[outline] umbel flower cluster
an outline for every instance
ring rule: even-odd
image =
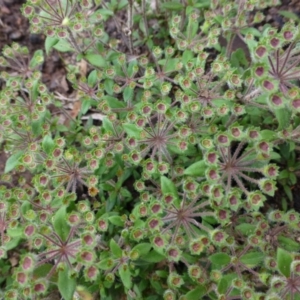
[[[293,191],[298,183],[300,128],[300,42],[299,21],[294,14],[285,13],[286,23],[279,29],[267,23],[263,12],[280,3],[276,0],[205,0],[171,1],[29,0],[23,5],[22,14],[30,20],[31,32],[45,34],[45,49],[30,53],[27,48],[15,43],[3,47],[0,59],[2,89],[0,93],[0,143],[9,157],[0,180],[0,299],[49,299],[56,294],[66,300],[79,299],[184,300],[207,299],[300,300],[300,213],[293,209],[296,202]],[[63,95],[47,86],[42,79],[44,58],[56,50],[65,61],[66,76],[73,93]],[[72,100],[78,111],[67,111],[65,99]],[[79,67],[80,63],[86,64],[86,73]]]

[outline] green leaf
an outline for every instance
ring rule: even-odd
[[[112,210],[112,209],[115,205],[118,195],[116,191],[114,191],[110,193],[106,203],[106,211],[108,212]]]
[[[68,127],[61,124],[56,124],[55,129],[59,132],[65,132],[70,130]]]
[[[44,264],[40,266],[35,269],[34,268],[33,275],[35,278],[39,278],[46,277],[49,273],[53,267],[53,265],[49,263],[45,263],[47,264]]]
[[[50,153],[54,147],[55,145],[55,144],[51,136],[49,135],[45,135],[47,136],[44,136],[42,143],[42,147],[44,151],[48,154],[50,154]]]
[[[158,251],[153,250],[149,252],[147,256],[143,257],[143,261],[145,261],[151,263],[156,263],[160,262],[165,259],[166,259],[164,255],[157,252]]]
[[[30,59],[30,64],[29,64],[31,68],[35,68],[37,66],[42,64],[44,60],[43,50],[42,52],[42,50],[38,50],[36,51],[35,51],[33,56],[31,60]]]
[[[245,41],[250,51],[250,53],[253,53],[255,48],[256,47],[257,47],[258,42],[254,39],[246,39]]]
[[[296,14],[290,11],[282,10],[283,11],[278,11],[279,14],[288,19],[289,19],[299,22],[300,20],[299,16]]]
[[[225,253],[216,253],[214,254],[209,257],[209,259],[213,264],[220,265],[226,265],[230,263],[231,259],[229,255]]]
[[[258,264],[263,261],[264,257],[264,254],[261,252],[250,252],[240,257],[240,260],[243,264],[251,266],[254,266]]]
[[[121,258],[122,256],[122,250],[118,244],[113,240],[115,239],[111,239],[110,242],[110,249],[113,255],[117,258]]]
[[[297,182],[297,176],[293,173],[291,172],[289,175],[289,179],[292,186],[296,184]]]
[[[115,187],[107,183],[102,183],[100,186],[102,190],[107,191],[114,191],[115,189]]]
[[[107,259],[102,259],[98,265],[101,270],[108,270],[114,267],[115,265],[114,261],[110,258],[105,258]]]
[[[193,52],[190,50],[185,50],[182,55],[182,61],[185,66],[189,60],[193,59]]]
[[[198,287],[190,291],[185,295],[185,299],[188,300],[203,299],[203,297],[207,292],[206,288],[203,286],[198,286]]]
[[[296,294],[294,294],[294,300],[300,300],[300,294],[298,293]]]
[[[291,189],[290,186],[286,185],[283,186],[286,196],[287,195],[288,198],[290,202],[293,202],[293,194]]]
[[[218,284],[218,293],[221,294],[225,294],[227,290],[230,286],[232,282],[233,279],[237,278],[237,274],[235,273],[230,273],[232,274],[223,275]]]
[[[133,95],[134,89],[130,88],[132,87],[127,86],[127,88],[126,86],[123,92],[123,98],[125,102],[129,102],[128,101],[133,99]]]
[[[7,235],[10,237],[15,238],[21,237],[23,235],[23,231],[25,231],[20,227],[16,227],[18,228],[9,229],[8,227],[7,231]]]
[[[97,70],[94,70],[91,72],[90,73],[87,80],[89,86],[92,87],[95,85],[98,79],[97,72]]]
[[[179,59],[177,58],[171,58],[169,59],[162,59],[158,61],[159,65],[160,65],[164,66],[165,70],[165,73],[167,73],[171,72],[176,71],[177,64],[179,63]]]
[[[289,160],[291,156],[290,145],[290,143],[286,143],[279,145],[280,154],[285,160]]]
[[[138,64],[137,60],[133,60],[135,61],[131,61],[128,65],[127,71],[128,75],[130,78],[134,76],[135,70],[135,69]]]
[[[240,32],[244,34],[245,35],[249,34],[249,33],[256,37],[261,37],[261,32],[255,28],[254,27],[250,27],[248,28],[244,28],[240,29]]]
[[[161,176],[161,189],[163,194],[172,194],[176,196],[178,195],[176,186],[175,185],[173,181],[168,178],[164,176]]]
[[[100,9],[96,11],[95,14],[96,16],[99,15],[98,17],[104,18],[106,19],[111,16],[114,16],[114,12],[108,9]],[[95,18],[95,22],[99,20]],[[93,14],[92,14],[91,18],[95,15]]]
[[[30,202],[26,201],[23,201],[22,205],[21,206],[21,211],[22,215],[26,215],[27,211],[31,209],[31,207],[32,207]]]
[[[114,81],[111,79],[105,79],[104,84],[104,88],[106,92],[110,95],[114,94],[113,93],[113,91]]]
[[[218,98],[214,99],[210,102],[214,105],[213,106],[219,107],[217,108],[221,108],[222,106],[226,106],[231,108],[233,105],[233,103],[228,101],[229,100],[220,99],[216,99]]]
[[[66,207],[64,206],[62,206],[55,214],[53,218],[53,226],[56,232],[61,238],[64,242],[67,239],[70,229],[69,225],[66,222]]]
[[[281,201],[282,211],[287,212],[288,208],[288,203],[286,198],[285,197],[281,197]],[[285,247],[284,248],[288,250],[290,250]],[[293,251],[292,249],[291,251]]]
[[[197,153],[196,149],[194,145],[188,144],[188,149],[184,151],[180,150],[180,148],[178,146],[171,144],[167,146],[167,149],[173,153],[180,155],[184,154],[186,157],[189,156],[193,156],[197,154]],[[173,142],[172,139],[171,142]]]
[[[278,236],[278,241],[281,247],[282,247],[288,251],[297,252],[299,252],[300,250],[300,244],[294,240],[287,237],[281,236],[282,235]]]
[[[199,23],[192,18],[188,18],[188,23],[187,28],[188,34],[190,39],[192,39],[196,38],[196,35],[199,27]],[[187,15],[191,15],[195,10],[195,9],[194,5],[190,6],[187,6],[186,9],[186,13]]]
[[[76,281],[75,279],[70,277],[69,275],[68,268],[63,269],[65,270],[59,272],[58,279],[58,288],[64,300],[72,300],[76,286]]]
[[[105,131],[110,132],[108,131],[113,132],[114,132],[114,128],[111,121],[106,117],[104,117],[102,121],[103,125],[102,125],[105,130]]]
[[[161,3],[161,6],[166,9],[169,10],[178,11],[182,11],[180,10],[184,9],[184,7],[181,3],[177,2],[169,2],[165,3]]]
[[[290,253],[285,250],[281,248],[277,248],[277,261],[278,269],[285,277],[289,278],[290,276],[290,269],[293,259]]]
[[[89,98],[84,98],[82,102],[81,103],[81,108],[80,110],[81,114],[85,115],[90,108],[91,106],[91,99]]]
[[[217,23],[221,25],[223,21],[223,20],[226,18],[220,15],[217,15],[213,17],[213,20],[217,22]]]
[[[242,223],[235,227],[236,232],[237,231],[240,231],[243,235],[247,236],[251,235],[254,231],[256,227],[255,225],[250,224],[246,223]]]
[[[59,39],[55,37],[53,37],[47,36],[45,40],[45,50],[47,55],[49,55],[50,50],[59,42]]]
[[[108,218],[108,219],[112,224],[117,226],[122,227],[124,226],[124,221],[121,216],[112,216]]]
[[[131,274],[129,268],[130,267],[126,264],[123,264],[119,269],[119,274],[122,281],[124,285],[127,289],[130,289],[132,285]]]
[[[109,107],[114,108],[122,108],[126,107],[126,104],[125,106],[124,101],[119,101],[117,98],[109,96],[107,96],[102,99],[105,100],[106,100],[109,106]]]
[[[261,136],[263,140],[270,141],[271,141],[277,138],[277,132],[270,130],[266,130],[268,129],[260,131]]]
[[[289,170],[285,170],[287,169],[284,170],[279,173],[278,179],[280,180],[284,179],[288,179],[289,178],[289,174],[290,174]]]
[[[247,67],[249,64],[249,62],[246,57],[245,52],[243,49],[239,48],[231,54],[230,60],[233,67],[237,68],[241,66],[243,66]]]
[[[7,173],[14,169],[18,164],[19,162],[20,157],[25,153],[22,151],[20,151],[12,155],[8,158],[6,162],[5,167],[4,173]]]
[[[36,79],[33,83],[33,85],[31,89],[31,94],[32,100],[36,101],[39,95],[38,88],[39,81],[37,80]],[[43,117],[45,114],[45,112],[40,114],[38,122],[40,123],[43,118]],[[37,135],[36,132],[35,134]]]
[[[125,198],[132,198],[132,196],[131,192],[124,188],[121,188],[120,191],[120,195]]]
[[[290,151],[294,151],[296,146],[295,142],[290,141],[292,142],[288,143],[290,144]],[[296,169],[296,164],[295,167]]]
[[[209,8],[211,3],[211,0],[201,0],[203,1],[199,1],[198,3],[193,4],[194,7],[199,8]]]
[[[128,5],[128,1],[126,0],[122,0],[117,2],[118,3],[117,7],[119,11],[120,10],[124,8],[124,7]]]
[[[197,162],[196,162],[189,166],[184,172],[185,175],[196,176],[203,176],[205,175],[205,171],[207,168],[206,164],[205,164],[204,160],[202,160]]]
[[[152,245],[148,243],[141,243],[132,248],[132,251],[137,250],[139,252],[140,256],[143,256],[149,253],[149,252],[152,247]]]
[[[215,217],[211,216],[204,216],[203,215],[202,220],[203,225],[207,227],[212,229],[213,228],[209,225],[215,225],[219,224],[218,220]]]
[[[86,55],[85,54],[85,59],[94,66],[103,68],[107,66],[107,64],[106,60],[103,58],[104,57],[98,54],[90,53]]]
[[[136,125],[127,123],[128,124],[123,124],[123,128],[125,131],[129,136],[139,138],[140,136],[140,134],[142,130],[137,127]]]
[[[53,48],[60,52],[73,52],[74,50],[72,46],[64,39],[60,39],[57,43],[53,45]]]
[[[42,132],[42,119],[39,119],[39,120],[31,122],[31,126],[32,132],[33,132],[35,136],[39,136]]]
[[[22,239],[21,237],[15,237],[17,238],[13,238],[6,243],[5,246],[6,251],[8,251],[17,247]]]
[[[282,130],[286,128],[290,125],[291,117],[291,113],[288,109],[284,108],[280,108],[282,109],[275,109],[274,112],[277,120],[279,124],[278,129],[278,130]]]

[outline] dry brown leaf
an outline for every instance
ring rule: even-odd
[[[85,77],[87,73],[87,62],[86,60],[82,60],[79,62],[79,66],[80,74],[81,76]]]
[[[75,119],[78,115],[80,111],[81,107],[81,102],[78,100],[73,103],[73,107],[69,114],[72,119]],[[64,121],[64,125],[67,126],[70,124],[70,119],[68,118]]]
[[[67,76],[63,75],[60,82],[60,86],[62,87],[65,92],[67,92],[69,89],[68,83],[67,82],[66,77]]]

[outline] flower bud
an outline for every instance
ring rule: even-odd
[[[133,229],[130,233],[130,238],[133,240],[138,242],[144,238],[145,234],[145,230],[143,230],[139,228],[137,228]]]
[[[254,49],[256,58],[260,59],[266,55],[267,54],[267,50],[265,46],[261,45],[259,46],[258,46]]]
[[[46,281],[44,280],[38,280],[34,282],[33,287],[33,292],[37,295],[44,295],[47,291],[48,285]]]
[[[155,231],[159,231],[160,226],[161,222],[161,220],[159,218],[153,217],[151,218],[147,221],[147,225],[150,231],[154,232]]]
[[[217,229],[210,231],[210,237],[213,244],[217,246],[222,246],[227,244],[226,241],[226,240],[228,236],[224,231]]]
[[[285,222],[290,225],[295,225],[299,222],[300,218],[300,217],[299,213],[294,211],[295,210],[290,210],[287,212],[286,213],[284,217]]]
[[[271,107],[275,109],[282,108],[283,108],[285,103],[284,104],[284,99],[282,95],[280,94],[273,94],[268,97],[268,102]]]
[[[270,48],[277,49],[281,47],[281,43],[280,39],[276,37],[272,37],[269,42],[269,45],[272,47]]]
[[[91,266],[94,262],[96,258],[94,252],[90,251],[86,249],[82,249],[77,255],[78,262],[82,263],[84,265]]]
[[[30,272],[34,269],[35,265],[35,260],[33,256],[34,255],[27,254],[29,255],[25,255],[21,260],[20,264],[20,268],[25,272]]]
[[[168,285],[172,288],[178,288],[184,284],[184,282],[181,276],[174,272],[170,274],[169,273],[168,280]]]
[[[209,182],[214,182],[214,183],[218,181],[220,177],[220,176],[217,169],[214,167],[208,167],[205,171],[205,173],[206,177]],[[211,188],[210,190],[210,195],[211,193]]]
[[[241,199],[241,191],[238,189],[233,189],[235,188],[231,189],[227,196],[227,198],[226,202],[228,203],[227,207],[234,211],[238,211],[238,210],[242,204]]]
[[[259,186],[262,192],[268,195],[273,196],[274,196],[275,192],[277,189],[276,184],[273,180],[269,179],[263,179],[259,180]]]
[[[171,246],[166,249],[166,254],[169,261],[174,262],[178,262],[181,258],[182,251],[176,246]]]
[[[96,225],[97,223],[97,227],[100,232],[106,232],[108,229],[108,225],[109,225],[107,220],[103,219],[99,218],[101,219],[98,219]]]
[[[165,239],[165,236],[158,235],[154,236],[151,240],[151,242],[154,248],[158,250],[159,252],[167,246],[167,243]]]
[[[284,219],[284,212],[283,212],[279,210],[274,210],[270,212],[268,216],[268,219],[273,222],[277,222],[279,223],[283,221]]]
[[[198,239],[194,239],[190,241],[189,245],[189,249],[191,253],[191,254],[195,255],[199,255],[200,253],[204,251],[205,247],[204,243],[203,242],[199,237]]]
[[[16,273],[14,277],[15,277],[15,280],[21,287],[27,284],[28,280],[28,275],[24,272],[20,271]]]
[[[257,191],[253,192],[250,192],[247,197],[247,209],[250,211],[258,211],[264,204],[264,200],[265,202],[266,198],[261,192]]]
[[[84,276],[86,280],[90,282],[94,282],[97,278],[99,273],[99,268],[93,265],[91,266],[89,266],[85,268],[84,272]]]
[[[17,300],[19,298],[18,295],[18,294],[17,290],[9,289],[11,290],[6,291],[4,297],[4,299],[11,300]]]

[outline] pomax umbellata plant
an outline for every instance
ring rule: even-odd
[[[298,21],[294,14],[280,29],[267,24],[263,11],[280,3],[276,0],[230,1],[149,1],[29,0],[22,6],[22,13],[29,20],[31,32],[45,34],[45,49],[30,54],[27,48],[14,43],[3,48],[0,60],[2,87],[0,94],[0,140],[9,157],[0,180],[0,269],[1,299],[44,299],[58,293],[63,299],[168,299],[227,299],[300,299],[299,254],[300,214],[293,209],[293,189],[298,181],[290,162],[299,157],[300,127],[300,55],[300,37]],[[67,112],[63,100],[69,96],[59,94],[42,82],[44,57],[57,50],[62,57],[73,56],[65,65],[68,81],[80,106],[75,116]],[[19,255],[17,266],[10,266],[10,254],[18,249]],[[87,72],[80,72],[79,61],[86,64]],[[237,37],[242,43],[242,47],[234,47]],[[59,116],[66,116],[68,121],[62,122]],[[284,180],[287,175],[294,180]]]

